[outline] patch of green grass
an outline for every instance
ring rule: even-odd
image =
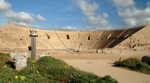
[[[148,64],[144,63],[139,60],[135,58],[129,58],[127,59],[126,59],[122,61],[117,61],[113,64],[116,66],[121,67],[125,67],[130,69],[136,71],[143,73],[150,74],[150,66]]]
[[[0,53],[0,56],[10,56],[10,54],[6,53]]]
[[[0,60],[0,67],[2,67],[6,65],[4,61],[2,60]]]
[[[12,69],[8,67],[5,67],[1,66],[0,69],[0,83],[10,83],[8,82],[15,83],[119,83],[114,79],[109,76],[101,77],[100,77],[94,74],[81,71],[79,71],[74,68],[68,64],[61,60],[53,58],[49,56],[44,56],[46,57],[43,57],[38,60],[32,59],[33,58],[28,58],[27,64],[28,62],[28,67],[24,68],[23,69],[19,71]],[[0,63],[6,64],[5,62],[1,61]]]
[[[17,80],[13,78],[16,76],[17,76],[17,71],[16,70],[12,70],[9,68],[5,67],[1,67],[0,70],[0,83],[7,83],[12,82],[13,83]]]

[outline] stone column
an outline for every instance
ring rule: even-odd
[[[31,41],[31,58],[37,59],[36,58],[36,37],[38,37],[37,32],[37,30],[35,29],[30,29],[30,33]]]

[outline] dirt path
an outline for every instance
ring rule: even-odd
[[[128,70],[126,69],[115,67],[113,67],[113,65],[114,61],[118,60],[121,57],[124,59],[130,57],[135,57],[135,56],[116,56],[108,55],[100,56],[86,55],[88,56],[84,55],[85,56],[77,55],[55,55],[51,56],[53,57],[64,60],[66,62],[74,67],[84,71],[90,72],[100,76],[110,75],[112,77],[118,80],[119,83],[150,83],[150,75],[140,73],[133,71]],[[139,58],[142,56],[136,56],[137,57],[135,58]]]

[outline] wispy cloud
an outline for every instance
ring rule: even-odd
[[[24,12],[14,13],[16,12],[10,11],[5,14],[7,18],[15,21],[18,22],[30,23],[34,22],[34,19],[31,15],[31,14]]]
[[[3,0],[0,0],[0,12],[3,13],[9,11],[10,7],[11,9],[11,4]]]
[[[15,24],[23,26],[30,26],[26,23],[22,22],[14,22]]]
[[[58,25],[51,25],[53,30],[57,30],[66,31],[77,31],[79,30],[75,27],[69,26],[64,26],[62,27]]]
[[[136,7],[134,0],[110,0],[113,2],[117,9],[118,13],[118,15],[122,17],[123,18],[122,22],[124,26],[125,25],[127,27],[132,27],[144,25],[150,23],[150,2],[147,2],[147,5],[145,9],[141,9]]]
[[[98,4],[95,2],[91,2],[88,0],[74,0],[74,1],[81,10],[82,12],[82,13],[87,17],[83,19],[85,20],[87,25],[88,25],[88,28],[84,28],[87,29],[92,30],[90,29],[96,30],[101,28],[105,28],[110,27],[109,21],[106,19],[110,16],[108,14],[104,12],[103,14],[97,14],[96,12],[99,8],[99,4]]]
[[[62,27],[61,30],[66,31],[77,31],[77,28],[76,27],[66,26],[64,27]]]
[[[45,21],[47,19],[38,14],[37,16],[37,20],[40,21]]]
[[[114,2],[115,6],[117,6],[118,10],[119,9],[127,8],[134,5],[135,4],[134,0],[109,0],[113,2]]]
[[[38,14],[39,15],[35,16],[32,14],[24,12],[17,12],[17,13],[12,10],[11,11],[11,7],[12,7],[10,3],[4,0],[0,0],[0,13],[4,14],[6,17],[7,18],[15,22],[16,23],[24,26],[28,24],[29,23],[35,22],[36,21],[35,17],[36,19],[37,17],[37,21],[41,21],[46,20],[45,18]]]
[[[76,3],[82,11],[83,14],[87,16],[94,16],[95,15],[95,11],[99,8],[99,6],[96,2],[92,3],[89,3],[88,0],[77,0],[75,1]]]

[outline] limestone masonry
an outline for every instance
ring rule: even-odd
[[[38,29],[37,32],[38,35],[37,40],[37,50],[42,51],[47,51],[51,50],[51,52],[54,50],[63,51],[63,52],[74,49],[72,50],[82,51],[86,50],[88,53],[88,51],[97,50],[108,48],[121,49],[128,49],[145,50],[149,50],[150,48],[150,25],[146,25],[148,26],[144,26],[133,28],[127,28],[122,30],[102,31],[58,31],[46,30],[42,30]],[[29,27],[25,27],[17,25],[13,23],[8,23],[10,24],[5,24],[4,26],[0,27],[0,52],[8,52],[6,53],[15,52],[29,52],[30,50],[31,44],[31,40],[29,36],[30,34]]]

